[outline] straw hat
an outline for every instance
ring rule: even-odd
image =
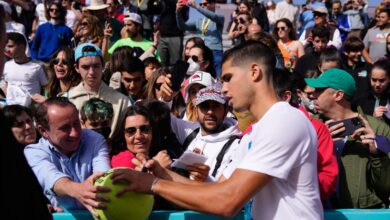
[[[105,4],[103,0],[91,0],[90,5],[91,6],[86,7],[88,11],[89,10],[100,10],[108,8],[110,6],[107,4]]]

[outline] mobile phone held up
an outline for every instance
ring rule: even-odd
[[[353,117],[355,118],[351,118],[338,121],[332,122],[329,125],[329,127],[331,127],[337,124],[342,123],[344,124],[345,130],[337,135],[337,137],[343,137],[351,135],[358,129],[364,127],[364,125],[362,121],[357,117]]]
[[[189,64],[188,63],[184,61],[178,60],[175,64],[172,71],[172,79],[171,77],[172,89],[173,91],[177,91],[180,90],[181,85],[186,75],[187,70],[189,66]]]

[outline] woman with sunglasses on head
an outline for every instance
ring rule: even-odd
[[[51,97],[61,96],[63,94],[67,94],[70,89],[80,83],[81,79],[80,75],[74,70],[74,59],[72,50],[68,47],[63,47],[55,53],[50,61],[48,70],[49,80],[48,84],[46,85],[45,92],[44,96],[39,94],[35,94],[31,97],[35,102],[40,103]]]
[[[36,143],[37,141],[37,134],[36,130],[34,126],[33,117],[30,109],[24,106],[18,105],[8,105],[3,108],[4,122],[7,128],[11,128],[12,133],[21,149],[22,150],[26,145]]]
[[[97,17],[90,14],[83,14],[82,17],[76,25],[75,24],[74,31],[75,35],[73,39],[72,40],[72,47],[77,47],[77,45],[88,42],[92,43],[96,45],[100,48],[102,48],[102,46],[104,38],[104,34],[102,29],[99,24],[99,21]]]
[[[150,123],[150,116],[147,109],[138,103],[129,107],[122,113],[121,118],[114,133],[108,142],[110,147],[111,165],[113,168],[118,167],[125,167],[134,168],[137,166],[132,163],[132,159],[138,154],[142,154],[148,157],[152,146],[153,133],[152,125]],[[161,151],[153,158],[156,160],[164,167],[170,167],[171,161],[166,151]]]
[[[276,21],[275,26],[273,30],[273,35],[283,56],[284,60],[285,67],[290,70],[294,69],[295,66],[298,59],[305,54],[303,46],[301,42],[297,40],[297,35],[295,30],[291,21],[285,18],[283,18]]]

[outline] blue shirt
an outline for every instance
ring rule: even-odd
[[[48,62],[53,54],[60,48],[64,46],[68,46],[70,45],[73,34],[72,30],[64,24],[57,24],[55,25],[50,22],[46,22],[38,27],[37,31],[32,43],[31,50],[31,55],[33,59],[42,60],[40,61]]]
[[[24,150],[25,157],[32,168],[45,194],[50,201],[52,205],[68,209],[85,209],[85,207],[74,198],[67,196],[58,196],[51,190],[58,179],[66,177],[75,182],[82,182],[95,172],[104,172],[110,169],[110,165],[108,147],[104,138],[99,134],[93,131],[87,129],[83,129],[81,138],[80,147],[69,157],[60,152],[45,138],[41,138],[38,143],[28,145]]]
[[[222,41],[222,37],[224,22],[224,16],[200,7],[197,10],[206,17],[198,19],[196,22],[185,22],[183,18],[180,13],[176,13],[176,18],[177,24],[180,30],[194,31],[198,34],[201,34],[202,39],[203,38],[206,45],[208,47],[212,50],[216,50],[223,51]],[[207,22],[209,18],[211,22]]]

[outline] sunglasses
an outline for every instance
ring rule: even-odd
[[[52,8],[48,10],[51,12],[59,12],[59,9]]]
[[[235,19],[234,22],[238,24],[245,24],[245,20],[241,17],[239,19]]]
[[[136,133],[138,129],[139,129],[142,134],[147,134],[151,132],[152,131],[152,127],[149,125],[141,125],[143,126],[135,127],[129,127],[125,128],[125,134],[129,136],[134,136]]]
[[[62,58],[61,59],[57,58],[56,57],[53,61],[54,66],[55,65],[58,65],[60,62],[60,60],[63,65],[67,65],[68,63],[68,61]]]
[[[160,90],[163,83],[155,83],[154,86],[155,89]]]
[[[206,2],[204,3],[203,3],[198,4],[202,7],[203,6],[207,6],[209,4]]]
[[[90,24],[86,22],[82,22],[81,25],[81,26],[85,26],[84,27],[89,25]]]
[[[279,31],[286,31],[287,29],[287,27],[277,27],[276,30]]]
[[[31,119],[27,119],[24,121],[16,121],[13,123],[13,127],[21,128],[25,126],[25,124],[32,124],[32,120]]]
[[[198,56],[194,55],[188,57],[191,58],[194,62],[198,63],[199,62],[200,63],[204,61],[200,61]]]

